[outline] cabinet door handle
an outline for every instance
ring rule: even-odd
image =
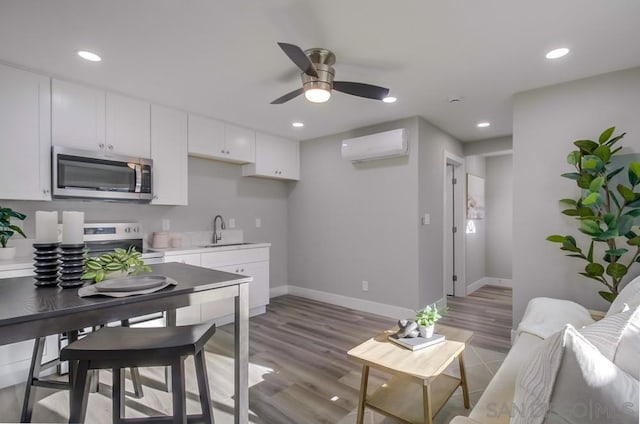
[[[240,271],[240,272],[244,272],[244,271],[243,267]]]
[[[108,147],[109,150],[113,150],[113,145],[109,144]]]
[[[100,149],[104,149],[105,145],[104,143],[99,143],[99,147]]]
[[[222,148],[221,153],[224,154],[225,152],[224,148],[223,150]]]
[[[228,149],[226,152],[227,155],[231,153],[230,152]]]

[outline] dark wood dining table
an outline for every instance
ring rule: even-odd
[[[234,417],[237,424],[248,424],[248,356],[249,284],[253,278],[179,263],[153,264],[151,274],[165,276],[173,279],[179,283],[153,293],[119,298],[100,296],[79,298],[77,289],[55,287],[35,287],[33,277],[8,278],[0,280],[0,345],[8,344],[98,325],[161,311],[173,311],[178,308],[224,299],[235,299],[234,339]]]

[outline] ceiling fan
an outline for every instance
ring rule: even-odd
[[[317,104],[328,101],[333,90],[356,96],[377,100],[383,100],[388,94],[390,89],[365,83],[342,81],[334,81],[335,71],[333,67],[337,58],[330,50],[319,48],[313,48],[304,51],[296,45],[279,42],[279,46],[301,71],[302,87],[288,93],[271,102],[271,104],[282,104],[304,93],[306,99]]]

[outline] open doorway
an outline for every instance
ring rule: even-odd
[[[443,275],[444,292],[446,296],[466,296],[464,245],[464,202],[465,182],[464,159],[445,151],[444,155],[443,184]]]

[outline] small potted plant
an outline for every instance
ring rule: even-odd
[[[432,337],[434,332],[435,322],[439,320],[442,316],[442,313],[446,312],[447,308],[438,308],[435,303],[432,305],[428,305],[422,310],[416,311],[416,322],[419,327],[419,332],[421,337],[428,338]]]
[[[7,247],[7,244],[10,239],[16,232],[26,238],[26,236],[21,228],[10,223],[12,218],[20,220],[25,220],[26,215],[12,210],[11,208],[4,208],[0,207],[0,260],[5,260],[15,258],[16,251],[16,247]]]
[[[151,268],[140,258],[141,253],[136,250],[132,245],[127,250],[119,248],[114,249],[114,252],[103,254],[97,257],[85,259],[84,273],[81,278],[84,280],[93,280],[97,283],[110,278],[121,278],[130,275],[136,275],[142,272],[150,272]]]

